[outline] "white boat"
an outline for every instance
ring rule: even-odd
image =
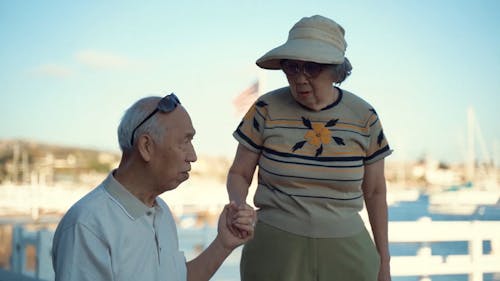
[[[409,189],[405,188],[407,189],[388,189],[387,194],[387,204],[390,206],[394,205],[400,202],[413,202],[418,200],[420,196],[420,190],[415,188],[413,189]]]
[[[471,215],[476,211],[478,207],[486,205],[493,205],[500,204],[500,190],[478,190],[471,188],[465,189],[451,190],[434,193],[429,195],[429,209],[430,213],[460,215]]]

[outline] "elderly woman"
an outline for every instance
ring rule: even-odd
[[[359,97],[334,85],[343,82],[353,69],[345,56],[346,45],[343,28],[333,20],[317,15],[303,18],[291,28],[287,42],[270,51],[257,60],[257,66],[266,69],[282,69],[287,78],[289,86],[272,91],[260,97],[249,110],[233,134],[239,143],[235,158],[228,175],[227,186],[230,200],[240,204],[245,204],[255,168],[259,166],[258,185],[254,199],[255,206],[259,208],[255,238],[244,246],[240,267],[242,280],[284,280],[288,281],[323,280],[357,281],[366,280],[390,281],[388,241],[388,227],[384,160],[391,152],[382,130],[382,126],[375,109]],[[365,202],[373,235],[372,240],[359,214]]]

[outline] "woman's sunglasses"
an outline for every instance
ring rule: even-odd
[[[285,74],[289,76],[295,76],[302,72],[307,78],[314,78],[318,76],[324,68],[326,65],[313,62],[306,62],[302,64],[294,61],[286,60],[282,60],[281,63],[281,67]]]

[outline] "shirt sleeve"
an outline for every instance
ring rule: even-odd
[[[386,157],[392,153],[387,140],[384,133],[380,120],[376,112],[372,110],[373,114],[370,116],[368,124],[369,128],[369,139],[368,148],[366,152],[366,156],[364,162],[366,164],[371,164]]]
[[[242,120],[233,134],[233,136],[237,139],[239,143],[243,145],[250,150],[257,153],[261,152],[264,140],[263,135],[265,127],[266,116],[267,110],[267,103],[257,100],[250,108]]]
[[[76,224],[65,229],[54,239],[53,256],[53,265],[55,273],[55,281],[108,281],[113,280],[110,252],[109,247],[90,230],[84,225],[80,224]]]

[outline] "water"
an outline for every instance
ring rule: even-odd
[[[185,229],[179,228],[179,239],[180,247],[185,253],[186,259],[190,260],[196,257],[204,247],[208,246],[208,244],[212,242],[217,233],[216,227],[201,227],[203,228],[191,229]],[[239,264],[242,247],[240,246],[232,252],[232,253],[224,262],[220,269],[219,269],[211,280],[222,281],[229,281],[240,280],[239,275]]]
[[[428,208],[429,204],[429,196],[422,193],[416,201],[400,202],[389,207],[389,221],[414,221],[424,217],[428,217],[435,221],[459,221],[482,220],[486,221],[493,220],[495,221],[500,220],[500,205],[490,206],[480,206],[472,215],[457,215],[435,214],[431,213]]]
[[[406,202],[400,202],[389,207],[389,221],[414,221],[424,217],[428,217],[435,221],[460,221],[483,220],[496,220],[500,221],[500,206],[479,207],[472,215],[447,215],[430,213],[428,209],[429,198],[425,195],[421,195],[416,201]],[[217,233],[215,227],[204,227],[206,228],[188,229],[179,228],[180,248],[185,251],[186,257],[189,260],[195,257],[203,247],[212,241]],[[222,281],[230,281],[239,280],[239,262],[242,247],[238,247],[227,259],[211,280]],[[468,243],[465,241],[449,242],[430,243],[430,245],[433,255],[464,255],[468,253]],[[392,256],[404,256],[415,255],[420,247],[420,243],[391,243],[389,247]],[[438,275],[429,277],[434,281],[468,281],[468,275]],[[420,281],[420,276],[409,276],[407,277],[393,277],[392,281]],[[500,274],[486,274],[482,277],[484,281],[500,281]],[[488,241],[483,241],[483,253],[487,253],[491,251],[491,243]]]

